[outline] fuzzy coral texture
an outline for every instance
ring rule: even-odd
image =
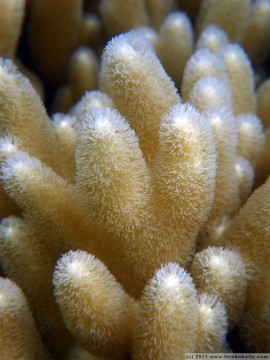
[[[100,359],[169,360],[184,359],[187,352],[270,352],[270,135],[270,81],[266,66],[270,48],[270,0],[38,0],[0,0],[0,217],[0,358],[8,360],[79,360]]]

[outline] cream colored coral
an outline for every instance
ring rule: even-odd
[[[207,249],[196,254],[193,261],[191,269],[191,275],[197,288],[199,293],[206,293],[216,295],[225,306],[228,313],[229,325],[231,329],[239,322],[243,314],[246,296],[247,286],[247,275],[245,267],[240,254],[236,252],[218,247],[208,247]]]
[[[83,0],[71,0],[67,2],[66,0],[57,0],[57,7],[54,0],[39,0],[30,3],[29,34],[29,42],[31,58],[36,69],[50,82],[57,84],[65,79],[67,70],[69,57],[72,51],[76,48],[78,44],[82,19],[82,10]]]
[[[235,165],[236,176],[237,178],[239,189],[239,193],[242,205],[244,204],[250,195],[254,184],[255,174],[254,168],[253,168],[248,160],[242,157],[237,157]],[[258,170],[258,165],[257,167],[257,172]]]
[[[166,359],[170,360],[179,359],[185,359],[185,352],[194,352],[196,348],[196,340],[197,336],[196,329],[198,325],[199,317],[199,306],[194,285],[191,278],[184,269],[180,268],[177,264],[170,263],[156,272],[154,276],[148,283],[145,288],[139,303],[138,313],[135,324],[133,346],[133,359],[147,359],[151,360]]]
[[[77,153],[77,188],[88,209],[89,216],[94,219],[100,228],[106,230],[116,244],[117,254],[121,259],[121,265],[115,270],[128,291],[138,297],[144,284],[158,266],[172,259],[184,264],[188,262],[194,250],[196,236],[212,206],[215,184],[215,150],[210,125],[195,109],[187,105],[176,105],[167,116],[162,119],[160,134],[160,148],[152,169],[153,182],[151,190],[150,173],[140,150],[134,133],[118,112],[109,108],[99,109],[87,114],[83,123]],[[170,156],[173,151],[175,158]]]
[[[259,277],[253,287],[249,290],[247,298],[246,309],[243,319],[240,325],[240,333],[242,340],[246,346],[248,351],[265,353],[270,351],[270,345],[269,341],[270,335],[269,323],[270,319],[270,302],[269,271],[265,271],[267,272],[261,278]]]
[[[234,218],[224,235],[223,241],[226,246],[230,246],[233,248],[237,248],[244,259],[245,263],[249,265],[250,270],[254,271],[259,274],[264,272],[264,267],[269,267],[269,254],[270,250],[269,245],[269,229],[270,231],[269,222],[270,206],[268,199],[270,188],[270,178],[263,185],[254,191],[245,204]]]
[[[207,26],[204,31],[202,31],[196,43],[196,49],[206,48],[213,52],[219,52],[223,46],[227,45],[229,41],[228,37],[225,31],[218,27],[219,26],[212,25]]]
[[[79,44],[81,44],[85,46],[94,47],[98,46],[101,42],[102,32],[102,23],[100,19],[95,15],[91,13],[85,13],[81,24],[80,33]]]
[[[153,28],[157,30],[159,30],[165,18],[172,12],[177,9],[177,4],[176,0],[169,0],[165,1],[161,0],[145,0],[145,5],[147,12],[149,16],[150,23]]]
[[[233,105],[234,113],[237,115],[244,113],[254,113],[256,108],[255,87],[254,75],[250,61],[247,55],[239,44],[228,44],[227,46],[223,47],[220,53],[223,59],[229,79],[229,83],[232,91]]]
[[[195,83],[188,96],[188,102],[191,102],[200,112],[204,113],[215,107],[226,108],[228,111],[232,109],[232,97],[231,90],[227,83],[221,80],[214,76],[203,76]]]
[[[269,283],[260,290],[262,276],[269,273],[269,211],[267,183],[246,201],[252,189],[253,173],[262,183],[268,174],[267,145],[260,157],[245,135],[238,142],[239,152],[251,160],[239,159],[236,153],[236,128],[233,115],[255,117],[254,72],[247,57],[238,45],[229,44],[225,32],[212,26],[196,36],[198,49],[187,63],[183,84],[178,90],[192,105],[182,103],[177,90],[179,85],[170,80],[158,57],[158,43],[163,44],[163,50],[159,55],[168,72],[173,75],[164,61],[173,35],[175,44],[184,44],[184,33],[175,34],[171,11],[174,6],[179,10],[179,4],[196,10],[200,1],[104,1],[105,13],[101,14],[101,1],[70,2],[64,5],[62,1],[51,4],[52,16],[48,16],[48,0],[42,17],[27,14],[18,54],[29,65],[38,66],[34,56],[40,56],[46,68],[39,73],[46,93],[45,102],[50,106],[55,94],[62,109],[70,109],[70,115],[53,115],[51,122],[31,86],[5,61],[1,62],[0,109],[4,140],[0,141],[1,179],[6,191],[20,204],[22,218],[3,220],[0,226],[2,268],[21,285],[27,294],[46,345],[58,360],[67,347],[59,330],[62,326],[50,283],[54,263],[64,252],[70,251],[59,260],[55,274],[55,293],[70,333],[88,351],[112,357],[165,358],[183,358],[183,351],[230,351],[225,339],[226,327],[225,305],[228,310],[232,327],[250,313],[255,314],[244,329],[245,334],[259,347],[268,334],[264,327],[268,309],[267,301],[255,302],[252,293],[256,281],[261,300],[268,291]],[[250,1],[220,2],[204,1],[201,14],[221,13],[230,4],[230,18],[220,14],[217,23],[226,23],[230,32],[234,27],[235,18],[239,20],[233,35],[244,36],[243,28],[248,24],[246,14],[251,10]],[[103,53],[97,91],[88,93],[80,102],[78,98],[90,83],[81,68],[91,69],[88,50],[74,54],[76,65],[70,67],[72,51],[88,43],[97,54]],[[197,297],[192,280],[179,265],[189,269],[203,234],[219,240],[226,248],[212,249],[196,254],[192,269],[199,292],[216,293]],[[112,39],[103,52],[102,46],[112,32],[124,25],[160,23],[168,16],[161,29],[142,26]],[[39,55],[24,52],[32,36],[42,39]],[[29,20],[45,27],[47,33],[29,33]],[[47,39],[52,33],[56,40],[50,44],[58,53],[48,52]],[[177,83],[177,58],[171,57]],[[94,271],[85,271],[85,263],[97,265]],[[73,29],[61,27],[65,21],[75,24]],[[43,1],[29,4],[29,10],[36,6],[42,8]],[[51,84],[60,80],[60,73],[64,74],[60,88]],[[265,337],[252,336],[253,329],[258,333],[264,330]],[[243,11],[233,12],[233,7],[241,4]],[[81,349],[74,356],[90,356]],[[249,164],[261,158],[256,169]],[[139,313],[131,296],[137,297]],[[136,329],[132,323],[134,313],[137,317]],[[259,133],[268,135],[266,125]],[[223,104],[224,108],[212,109],[216,104]],[[193,31],[188,23],[189,40]],[[235,215],[241,202],[245,206]],[[54,67],[46,78],[49,65]],[[188,293],[190,301],[182,301]],[[248,307],[242,312],[245,300]],[[232,114],[231,93],[234,107]]]
[[[269,167],[270,161],[270,128],[268,128],[265,132],[265,145],[262,153],[257,165],[255,177],[255,184],[258,186],[262,185],[267,179],[270,174],[270,165]]]
[[[1,0],[0,3],[1,10],[0,15],[0,56],[5,57],[14,57],[17,47],[18,42],[22,28],[25,13],[26,1],[24,0]]]
[[[229,37],[232,42],[239,42],[243,37],[246,30],[250,10],[251,0],[203,0],[196,23],[198,34],[209,25],[213,24],[218,26],[225,30]]]
[[[89,49],[85,47],[80,47],[71,55],[69,67],[69,81],[73,94],[73,103],[79,100],[84,94],[87,91],[96,89],[98,87],[97,80],[98,62],[95,53]]]
[[[257,113],[259,117],[263,123],[264,127],[267,128],[270,126],[270,114],[269,116],[270,110],[270,79],[268,79],[263,82],[262,82],[258,88],[256,93],[257,101]]]
[[[270,30],[270,4],[269,0],[257,0],[252,3],[251,8],[251,12],[246,31],[243,39],[242,44],[255,66],[260,64],[266,57],[269,52],[270,48],[269,42]]]
[[[1,183],[0,190],[0,214],[1,218],[7,217],[8,216],[12,214],[17,216],[20,212],[20,211],[17,205],[8,195],[3,188],[2,184]],[[16,138],[10,136],[6,136],[6,137],[0,139],[0,162],[4,161],[9,156],[20,149],[20,141],[18,144],[18,139],[14,139]]]
[[[184,72],[181,91],[182,96],[185,101],[188,101],[189,94],[196,82],[205,76],[213,76],[226,83],[228,83],[228,79],[226,73],[224,64],[220,56],[214,53],[207,49],[199,49],[191,56],[186,65]]]
[[[39,240],[46,248],[48,252],[46,256],[54,262],[62,252],[74,247],[77,248],[82,246],[91,250],[95,254],[100,254],[102,247],[102,238],[99,234],[94,226],[88,221],[85,213],[78,199],[78,195],[74,191],[74,187],[43,164],[37,158],[31,158],[27,153],[17,152],[6,160],[2,167],[2,179],[4,183],[4,187],[12,198],[15,199],[24,213],[25,218],[37,232]]]
[[[107,33],[111,36],[124,32],[135,27],[146,25],[148,24],[148,16],[146,10],[145,5],[143,0],[102,0],[100,3],[100,10],[103,22],[105,26]]]
[[[54,112],[65,112],[69,111],[72,106],[76,102],[84,95],[86,91],[93,90],[97,88],[98,64],[96,56],[94,52],[86,47],[80,47],[71,54],[68,67],[67,78],[67,84],[59,88],[54,98],[53,108]]]
[[[49,350],[59,359],[65,359],[68,353],[70,346],[71,338],[61,318],[61,315],[53,297],[51,279],[54,266],[54,262],[50,260],[44,247],[40,242],[32,226],[26,223],[23,219],[13,216],[3,219],[0,228],[0,260],[6,275],[14,282],[21,287],[27,297],[31,310],[35,318],[36,325]]]
[[[54,271],[53,280],[55,291],[56,300],[61,310],[65,323],[67,327],[73,335],[77,343],[85,349],[100,356],[112,356],[116,359],[125,359],[130,351],[134,313],[136,306],[135,301],[126,294],[121,286],[109,272],[104,264],[97,259],[83,251],[72,252],[72,251],[59,258]]]
[[[35,327],[34,321],[26,299],[20,288],[14,283],[8,279],[0,278],[0,326],[1,342],[0,355],[2,359],[21,360],[37,359],[44,360],[50,360],[51,358],[45,348]]]
[[[160,149],[153,167],[153,195],[156,214],[165,225],[168,233],[168,238],[173,237],[173,229],[175,233],[175,242],[179,247],[179,252],[181,251],[181,262],[188,260],[190,255],[193,255],[193,251],[187,250],[195,248],[195,240],[201,227],[205,222],[210,211],[213,205],[215,188],[216,166],[216,159],[215,144],[210,125],[206,118],[199,113],[190,105],[184,104],[173,107],[171,111],[162,121],[160,131]],[[170,154],[174,154],[173,158]]]
[[[238,127],[238,138],[237,151],[239,155],[245,158],[250,161],[251,165],[256,169],[257,163],[259,162],[263,152],[265,143],[265,135],[263,130],[263,126],[259,118],[254,114],[247,113],[243,114],[237,116],[236,119]]]
[[[174,80],[175,84],[179,87],[181,83],[185,65],[192,53],[194,44],[192,25],[190,20],[185,13],[179,12],[173,12],[165,20],[160,29],[159,40],[157,46],[157,54],[168,75]]]
[[[53,115],[52,119],[58,145],[58,151],[61,158],[65,159],[66,178],[68,178],[73,183],[75,179],[75,149],[77,144],[78,132],[79,125],[76,118],[72,116],[57,113]]]
[[[158,149],[158,134],[161,117],[165,115],[170,109],[174,105],[180,101],[180,99],[173,83],[168,77],[156,56],[150,51],[140,51],[135,48],[130,38],[123,35],[118,36],[109,43],[104,51],[101,67],[101,87],[111,98],[116,108],[128,121],[134,129],[139,138],[140,146],[148,163],[152,163]]]
[[[228,322],[226,309],[218,297],[213,295],[201,294],[199,297],[199,325],[197,343],[196,348],[196,352],[201,353],[207,352],[212,353],[216,353],[223,352],[226,341],[226,336],[228,329]]]
[[[95,356],[75,345],[70,352],[68,359],[69,360],[105,360],[105,358],[100,358],[102,357]]]
[[[235,168],[236,156],[236,151],[238,136],[237,122],[232,112],[225,107],[218,107],[214,108],[210,108],[205,114],[206,117],[211,125],[215,139],[217,156],[217,164],[216,183],[214,203],[208,218],[199,235],[199,242],[201,247],[205,248],[208,246],[218,245],[223,232],[226,228],[226,222],[236,213],[240,206],[239,189]]]
[[[78,122],[81,124],[87,112],[89,112],[94,109],[108,107],[113,107],[112,101],[108,96],[107,94],[100,91],[101,90],[98,90],[94,91],[86,92],[84,96],[80,99],[80,101],[75,104],[70,111],[71,114],[76,117]]]
[[[12,62],[8,60],[0,59],[0,130],[1,136],[10,135],[16,136],[20,138],[21,146],[23,150],[27,151],[32,155],[37,157],[53,168],[57,171],[61,172],[61,167],[60,160],[57,156],[57,144],[53,129],[43,104],[30,83],[27,78],[20,74]],[[31,136],[28,135],[31,130]]]

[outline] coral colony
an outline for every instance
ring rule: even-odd
[[[0,0],[0,213],[2,220],[0,226],[0,358],[7,360],[73,360],[92,359],[177,360],[192,352],[217,352],[230,353],[240,348],[248,352],[270,352],[270,178],[270,92],[270,81],[265,60],[270,52],[270,0],[84,0]]]

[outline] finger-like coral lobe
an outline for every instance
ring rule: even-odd
[[[8,135],[19,136],[23,150],[27,151],[32,155],[37,157],[57,170],[59,170],[60,164],[57,158],[57,146],[52,127],[43,105],[40,99],[27,78],[20,74],[14,64],[9,60],[0,59],[0,121],[0,130],[1,136]],[[32,136],[29,139],[29,131],[31,131]]]
[[[89,112],[94,109],[102,108],[107,107],[113,107],[112,101],[107,94],[99,90],[95,90],[97,91],[92,91],[86,92],[84,96],[81,98],[79,102],[75,104],[71,110],[71,114],[76,117],[77,121],[81,124],[87,112]]]
[[[269,202],[270,178],[263,185],[253,192],[249,199],[234,218],[224,235],[223,240],[225,244],[229,244],[230,246],[238,248],[243,257],[247,260],[251,268],[259,274],[262,273],[264,266],[269,266],[269,222],[270,204]]]
[[[33,359],[50,360],[50,357],[41,341],[39,334],[36,329],[33,318],[26,299],[20,288],[14,283],[8,279],[0,278],[0,326],[1,342],[0,355],[2,359],[26,360]]]
[[[210,123],[215,138],[217,158],[217,164],[216,183],[214,203],[206,223],[201,230],[199,238],[200,245],[204,248],[210,245],[218,245],[222,232],[222,225],[236,213],[240,206],[239,189],[239,185],[235,168],[236,155],[237,137],[238,133],[236,120],[232,112],[225,107],[214,107],[205,112],[206,117]]]
[[[26,0],[3,0],[1,3],[0,24],[1,22],[0,31],[0,56],[7,57],[13,57],[15,53],[17,47],[22,25],[25,12]]]
[[[142,222],[146,211],[147,197],[150,190],[150,185],[148,169],[138,145],[137,137],[124,118],[115,110],[108,108],[94,110],[86,115],[83,122],[78,146],[76,155],[77,161],[77,186],[89,209],[89,213],[93,215],[101,226],[112,232],[116,231],[119,235],[123,231],[131,231],[135,224]],[[120,226],[124,226],[125,230],[121,230]]]
[[[230,327],[234,327],[241,318],[244,308],[247,286],[247,275],[245,267],[240,255],[230,250],[216,247],[209,247],[205,250],[196,254],[191,267],[191,274],[200,293],[205,293],[218,295],[221,301],[225,306],[228,313]]]
[[[85,116],[82,126],[79,142],[76,154],[77,164],[77,188],[92,217],[100,228],[105,230],[112,237],[117,249],[112,250],[114,255],[122,259],[127,273],[121,275],[122,269],[118,266],[114,270],[115,275],[122,277],[133,271],[145,273],[145,266],[138,268],[138,262],[142,260],[137,256],[141,251],[141,246],[146,247],[143,243],[147,226],[150,216],[148,207],[150,194],[150,186],[149,171],[138,144],[136,135],[122,116],[115,110],[108,108],[94,110]],[[126,281],[130,283],[127,277]]]
[[[199,49],[191,56],[186,65],[184,72],[182,84],[182,95],[184,100],[187,101],[189,96],[190,92],[195,84],[200,79],[205,76],[212,76],[226,83],[228,82],[227,74],[226,73],[224,64],[221,59],[219,55],[205,48]]]
[[[205,112],[213,107],[225,107],[230,110],[232,107],[232,96],[231,91],[227,83],[219,79],[214,76],[203,76],[195,83],[189,94],[188,99],[200,112]]]
[[[246,29],[247,23],[249,16],[251,0],[229,0],[225,1],[219,0],[203,0],[201,7],[199,16],[197,22],[197,27],[199,31],[203,30],[207,25],[214,24],[225,30],[229,36],[231,41],[233,42],[241,40],[243,36]]]
[[[254,64],[257,65],[264,60],[269,50],[270,46],[268,41],[270,33],[270,4],[268,0],[255,0],[252,5],[251,12],[249,20],[243,41],[243,46],[246,51]]]
[[[92,256],[81,251],[67,253],[58,261],[54,273],[53,280],[55,291],[56,300],[60,307],[65,323],[78,343],[84,348],[90,352],[99,355],[113,355],[114,358],[124,358],[128,353],[131,343],[132,328],[135,308],[135,301],[126,294],[121,286],[109,272],[104,264]]]
[[[227,34],[227,33],[217,26],[213,25],[209,25],[200,35],[196,43],[196,49],[205,48],[206,48],[213,52],[219,52],[223,46],[227,45],[229,41]]]
[[[196,348],[196,352],[223,352],[225,346],[228,323],[227,314],[225,307],[216,295],[208,295],[204,293],[204,294],[199,295],[199,328]]]
[[[255,112],[255,108],[256,104],[255,99],[255,90],[254,75],[252,70],[251,63],[247,55],[240,45],[236,44],[229,44],[221,50],[221,54],[224,62],[229,79],[230,86],[232,91],[233,105],[234,112],[236,115],[244,113]]]
[[[35,67],[53,83],[58,83],[64,80],[67,69],[68,61],[70,53],[78,43],[81,22],[82,18],[82,8],[83,0],[72,0],[67,2],[63,0],[58,1],[56,8],[53,0],[42,0],[37,2],[31,2],[29,23],[30,51]]]
[[[193,41],[194,43],[192,27],[190,20],[185,13],[178,12],[174,12],[166,18],[160,30],[160,37],[157,46],[157,54],[161,61],[169,76],[171,76],[177,86],[180,86],[185,65],[192,53],[193,49]],[[181,42],[178,41],[181,37]]]
[[[169,263],[158,271],[145,287],[144,292],[139,302],[139,307],[135,325],[134,335],[133,356],[134,359],[184,359],[186,352],[194,352],[196,348],[196,329],[199,319],[199,306],[194,285],[190,276],[184,269],[173,263]]]
[[[94,254],[99,254],[97,249],[102,247],[102,241],[95,227],[91,225],[79,201],[78,196],[74,191],[74,186],[59,176],[50,168],[41,163],[38,159],[30,157],[27,153],[18,152],[6,160],[1,169],[2,173],[2,179],[5,189],[8,193],[19,205],[23,211],[24,216],[37,232],[40,242],[42,242],[48,251],[48,256],[54,261],[58,258],[60,254],[75,246],[75,248],[79,247],[88,248],[88,244]]]
[[[265,137],[262,124],[260,119],[256,115],[247,113],[243,114],[237,116],[236,119],[238,127],[238,138],[237,151],[239,155],[245,158],[250,161],[251,165],[255,168],[262,154],[264,148],[265,142]]]
[[[141,148],[147,161],[152,164],[158,148],[158,135],[161,118],[169,111],[172,106],[179,102],[180,99],[172,82],[166,74],[157,57],[150,51],[140,51],[133,47],[130,38],[122,35],[113,39],[107,46],[104,52],[101,70],[101,80],[103,90],[107,92],[112,99],[115,106],[122,115],[127,119],[138,135]]]
[[[32,312],[35,318],[36,325],[49,350],[56,354],[58,359],[65,359],[69,350],[70,344],[70,336],[64,325],[59,311],[53,297],[51,280],[54,263],[48,259],[46,248],[39,243],[38,238],[33,228],[22,219],[14,216],[10,216],[2,221],[0,228],[0,260],[6,275],[13,281],[20,286],[27,298]]]
[[[201,226],[205,221],[213,204],[215,187],[216,165],[216,157],[214,141],[210,125],[206,118],[196,111],[192,106],[183,104],[174,106],[170,113],[163,118],[160,130],[160,148],[153,167],[153,199],[156,211],[167,228],[169,237],[173,237],[173,228],[176,236],[174,241],[178,246],[182,261],[187,260],[191,254],[195,244],[195,239]],[[170,156],[173,152],[174,157]]]

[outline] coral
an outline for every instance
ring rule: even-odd
[[[14,1],[1,1],[0,50],[0,122],[0,280],[0,358],[77,360],[82,359],[185,359],[185,352],[228,352],[236,350],[234,342],[241,342],[242,351],[269,351],[270,255],[269,150],[270,138],[268,69],[263,65],[269,51],[269,1],[170,0],[164,1],[142,0]]]
[[[250,161],[251,164],[255,169],[264,149],[265,141],[265,136],[262,125],[261,121],[257,116],[253,114],[246,113],[236,116],[236,120],[238,127],[238,138],[237,151],[239,155]]]
[[[262,82],[258,88],[256,93],[257,97],[257,111],[258,115],[262,122],[265,128],[268,128],[270,125],[270,118],[269,114],[270,108],[270,81],[269,79],[263,82]]]
[[[130,353],[134,314],[137,305],[134,300],[124,292],[121,286],[109,272],[104,264],[85,252],[77,251],[66,254],[57,262],[53,277],[53,281],[55,288],[54,293],[64,318],[65,323],[79,345],[88,350],[99,355],[109,356],[113,353],[116,358],[126,356]]]
[[[102,0],[100,6],[100,10],[102,17],[107,33],[111,36],[124,32],[130,29],[148,24],[148,16],[145,7],[144,1],[140,0],[134,1],[136,0]],[[118,15],[121,13],[121,16]]]
[[[97,67],[98,69],[97,61],[95,53],[86,47],[80,47],[71,54],[69,64],[67,84],[59,88],[55,96],[53,107],[53,112],[67,112],[73,104],[81,98],[87,90],[93,90],[97,88]]]
[[[200,33],[204,29],[209,25],[218,25],[227,32],[228,36],[232,42],[241,41],[245,32],[249,18],[249,14],[251,5],[251,0],[229,0],[225,1],[219,0],[203,0],[201,6],[197,22],[197,29]]]
[[[246,295],[247,284],[246,269],[241,257],[237,252],[225,249],[214,247],[208,247],[207,249],[197,253],[194,258],[191,269],[191,274],[196,285],[201,293],[206,293],[212,295],[217,295],[225,307],[228,314],[229,326],[233,327],[238,323],[243,311]]]
[[[199,307],[195,287],[190,276],[176,264],[170,263],[158,271],[145,287],[144,292],[140,300],[139,307],[134,327],[133,359],[163,359],[167,357],[171,359],[183,359],[185,352],[194,352],[196,349],[196,342],[197,338],[196,329],[198,327],[199,313],[198,309]],[[176,299],[180,299],[179,303]]]
[[[156,47],[157,49],[157,54],[168,75],[173,79],[176,85],[180,86],[185,65],[193,51],[194,43],[194,39],[191,21],[185,13],[179,12],[173,12],[165,18],[163,25],[160,29],[159,40]],[[179,40],[181,37],[181,43]]]
[[[1,9],[0,20],[1,24],[0,29],[0,40],[1,38],[0,47],[0,56],[5,57],[13,57],[15,53],[17,47],[22,26],[26,3],[26,0],[1,0]]]
[[[83,0],[59,1],[56,8],[54,0],[42,0],[37,2],[33,1],[29,1],[29,44],[32,62],[37,70],[43,73],[50,82],[57,83],[62,82],[65,76],[68,66],[69,57],[72,51],[78,46],[82,22],[82,8]]]
[[[31,314],[31,311],[24,295],[18,286],[10,280],[0,277],[0,315],[1,345],[1,356],[12,359],[20,359],[24,360],[37,358],[46,360],[50,359],[49,353],[46,350],[35,327],[34,320]]]
[[[219,52],[223,46],[227,45],[229,41],[228,37],[225,31],[220,28],[219,27],[214,25],[210,25],[203,31],[202,32],[197,40],[196,44],[196,48],[198,49],[202,48],[206,48],[212,51],[213,52]]]
[[[251,66],[251,63],[247,55],[239,44],[228,44],[222,48],[220,52],[224,62],[230,85],[232,93],[233,104],[233,108],[236,115],[244,113],[255,112],[256,105],[255,90],[255,84],[254,73]]]
[[[270,4],[268,0],[257,0],[253,2],[251,9],[251,13],[243,41],[243,46],[253,63],[257,65],[265,59],[269,50],[270,45],[268,41],[268,36],[270,29]]]
[[[223,304],[219,301],[217,296],[210,295],[206,294],[199,294],[199,331],[197,339],[196,352],[205,352],[209,353],[217,351],[222,352],[226,352],[226,336],[228,323],[226,310]]]
[[[198,239],[198,243],[200,247],[204,248],[210,245],[217,244],[224,231],[227,220],[231,218],[236,213],[240,206],[240,191],[237,180],[237,174],[235,170],[237,138],[237,124],[233,113],[225,107],[215,107],[208,110],[205,114],[212,127],[213,132],[216,144],[217,160],[216,185],[214,202],[210,213],[206,222],[200,232]]]

